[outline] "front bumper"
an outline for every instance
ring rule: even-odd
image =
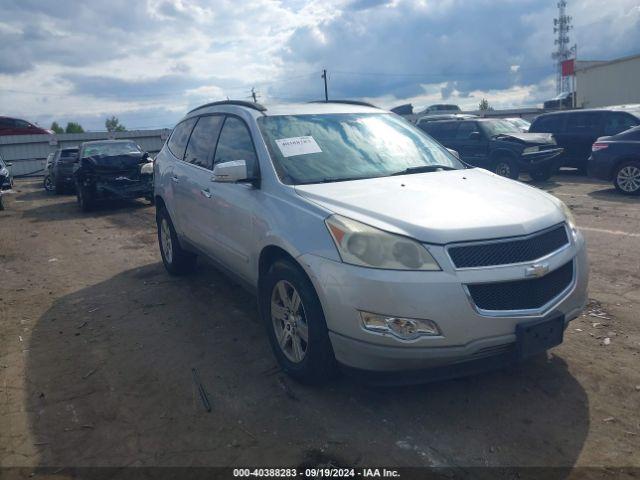
[[[579,315],[587,300],[588,264],[583,237],[579,233],[566,248],[545,259],[552,271],[572,260],[575,266],[574,277],[570,288],[547,306],[545,311],[533,314],[512,312],[511,316],[487,315],[478,311],[466,293],[465,284],[506,281],[523,278],[526,265],[514,265],[462,270],[454,269],[443,246],[429,246],[429,250],[444,270],[436,272],[388,271],[356,267],[313,255],[303,255],[299,259],[313,282],[322,304],[335,356],[339,363],[359,370],[376,371],[392,371],[415,370],[456,364],[500,355],[515,347],[517,325],[523,322],[562,315],[567,323]],[[399,317],[428,319],[437,323],[443,335],[404,341],[388,334],[369,332],[362,327],[358,310]]]
[[[563,153],[564,149],[562,148],[552,148],[530,153],[523,153],[520,158],[520,164],[528,169],[534,170],[543,169],[549,167],[554,166],[559,156]]]

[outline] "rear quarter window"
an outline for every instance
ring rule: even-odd
[[[564,119],[562,115],[548,115],[546,116],[541,116],[534,120],[530,128],[529,132],[540,133],[557,133],[561,131],[563,122]]]
[[[168,141],[168,147],[174,156],[180,160],[183,160],[188,140],[192,130],[198,118],[190,118],[178,124],[174,129]]]

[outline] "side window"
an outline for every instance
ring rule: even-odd
[[[533,123],[530,129],[531,132],[542,133],[556,133],[560,132],[562,124],[563,118],[561,115],[550,115],[537,118]]]
[[[206,116],[200,117],[190,136],[184,157],[184,161],[212,170],[212,160],[213,152],[224,117],[221,114],[216,116]]]
[[[605,135],[615,135],[638,125],[640,121],[631,115],[620,112],[610,112],[605,115],[605,120],[604,131]]]
[[[442,125],[437,122],[428,122],[424,121],[419,124],[419,128],[420,128],[428,134],[437,139],[441,138]]]
[[[181,160],[183,159],[188,139],[192,129],[197,119],[195,118],[190,118],[179,124],[175,127],[168,141],[168,147],[175,157]]]
[[[455,139],[463,141],[465,140],[469,140],[470,134],[474,132],[479,132],[476,122],[461,122],[457,131]]]
[[[257,175],[257,159],[253,143],[250,134],[244,122],[236,117],[227,117],[224,123],[218,142],[215,155],[214,164],[223,163],[236,160],[245,160],[247,165],[247,170],[250,175]]]
[[[600,114],[593,112],[582,112],[569,114],[567,121],[567,131],[571,133],[591,133],[597,131],[600,118]]]

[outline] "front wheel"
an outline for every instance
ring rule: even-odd
[[[322,308],[314,287],[302,269],[291,261],[278,259],[270,268],[261,286],[259,296],[260,310],[267,327],[270,342],[275,356],[283,371],[300,382],[310,384],[320,384],[332,378],[336,370],[336,364]]]
[[[628,195],[640,195],[640,161],[636,160],[633,160],[622,163],[617,169],[614,175],[613,183],[616,189],[622,193]]]
[[[196,255],[183,249],[180,245],[173,225],[169,215],[165,208],[160,208],[156,214],[158,238],[162,260],[167,271],[172,275],[182,275],[193,271],[196,265],[197,259]]]
[[[77,202],[83,212],[87,212],[91,211],[94,205],[94,200],[91,191],[83,186],[78,184],[76,187],[76,192]]]
[[[3,211],[4,210],[4,206],[2,197],[2,193],[0,191],[0,211]]]
[[[514,159],[507,157],[500,157],[494,161],[493,166],[493,172],[501,176],[515,180],[519,178],[520,169],[518,164]]]
[[[52,192],[55,190],[55,186],[50,175],[46,175],[43,181],[43,185],[44,189],[48,192]]]
[[[533,170],[529,173],[530,177],[535,181],[540,182],[548,180],[552,175],[553,173],[553,169],[548,167],[544,168]]]

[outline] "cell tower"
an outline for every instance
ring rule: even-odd
[[[561,0],[557,4],[559,12],[558,18],[554,19],[554,33],[558,34],[554,42],[556,46],[557,50],[553,52],[552,57],[556,62],[557,74],[556,85],[558,94],[569,91],[571,89],[568,77],[563,77],[562,72],[562,62],[571,58],[576,53],[577,46],[569,47],[570,38],[569,37],[569,31],[573,28],[572,24],[572,17],[566,14],[567,1]]]

